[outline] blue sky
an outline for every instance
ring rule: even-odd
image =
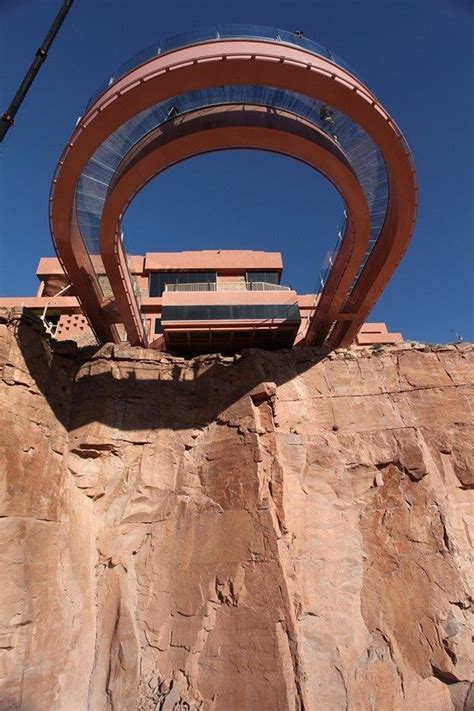
[[[39,257],[54,254],[47,219],[48,192],[56,162],[80,112],[97,85],[129,56],[162,37],[212,23],[243,22],[304,30],[306,36],[323,44],[348,61],[397,120],[413,150],[420,186],[420,211],[416,231],[406,256],[369,318],[386,321],[392,330],[401,330],[407,338],[435,342],[453,340],[452,330],[474,341],[473,296],[473,132],[472,65],[474,4],[469,0],[160,0],[77,0],[0,151],[0,295],[30,295],[36,290],[35,268]],[[321,176],[302,164],[280,156],[253,151],[233,151],[202,156],[176,166],[148,185],[130,206],[125,222],[128,245],[137,253],[167,249],[248,248],[283,251],[285,267],[284,282],[303,292],[312,291],[326,252],[333,244],[342,209],[337,195]],[[0,71],[0,113],[4,111],[59,6],[60,0],[0,0],[0,41],[3,59]]]

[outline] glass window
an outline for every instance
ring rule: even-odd
[[[202,284],[216,284],[216,272],[198,272],[200,271],[186,272],[158,271],[150,273],[149,286],[149,295],[152,297],[161,297],[166,284],[193,284],[197,283]]]
[[[274,284],[278,285],[280,282],[280,273],[277,271],[250,271],[246,273],[246,278],[248,282],[262,282]]]
[[[269,320],[274,319],[300,322],[300,316],[298,304],[280,304],[258,305],[251,304],[229,305],[199,305],[167,306],[163,307],[162,319],[166,321],[187,321],[228,320]]]

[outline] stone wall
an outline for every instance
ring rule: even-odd
[[[153,351],[113,346],[81,350],[72,344],[49,344],[35,320],[4,313],[0,327],[2,461],[0,628],[0,709],[30,711],[137,710],[304,711],[467,711],[472,708],[472,568],[469,561],[473,533],[472,346],[466,345],[430,348],[406,346],[329,354],[313,349],[288,352],[249,351],[230,359],[212,355],[188,361]]]

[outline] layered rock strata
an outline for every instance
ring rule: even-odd
[[[473,529],[472,346],[429,347],[404,345],[378,350],[326,353],[314,349],[286,352],[249,351],[235,357],[206,356],[189,361],[157,352],[109,345],[97,350],[50,343],[27,315],[4,314],[0,328],[2,454],[0,632],[0,708],[30,711],[136,710],[317,711],[467,711],[474,708],[472,636],[472,543]]]

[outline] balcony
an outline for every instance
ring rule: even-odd
[[[161,327],[168,350],[189,355],[216,352],[228,353],[251,347],[270,349],[292,347],[300,324],[300,316],[297,294],[289,288],[265,282],[218,282],[167,285],[172,289],[166,288],[162,295]]]

